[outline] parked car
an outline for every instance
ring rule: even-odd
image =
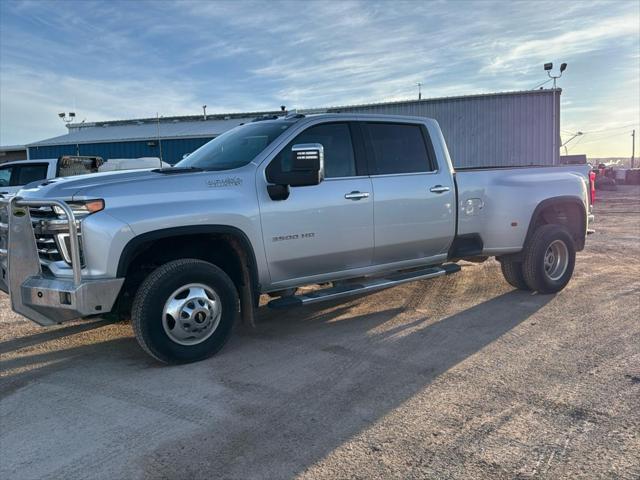
[[[286,308],[370,292],[411,281],[458,273],[457,260],[499,258],[505,278],[515,288],[549,294],[563,289],[572,276],[577,251],[584,249],[591,208],[588,166],[490,168],[454,170],[441,130],[435,120],[403,116],[330,114],[310,116],[296,115],[247,123],[221,135],[186,157],[175,168],[107,173],[41,182],[2,202],[0,246],[5,253],[0,288],[10,294],[12,309],[43,326],[112,312],[131,317],[136,338],[145,351],[162,362],[188,362],[203,359],[222,349],[238,316],[250,324],[261,293],[272,294],[271,307]],[[295,287],[330,283],[328,287],[297,295]]]
[[[14,194],[22,187],[35,181],[107,171],[140,169],[149,168],[165,168],[171,166],[157,158],[147,157],[136,159],[111,159],[105,162],[101,157],[71,156],[64,156],[56,159],[44,159],[9,162],[0,165],[0,193],[7,194]]]

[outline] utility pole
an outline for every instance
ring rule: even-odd
[[[635,159],[634,160],[635,153],[635,128],[632,132],[632,148],[631,163],[631,167],[633,170]]]
[[[159,150],[160,169],[161,167],[162,169],[162,161],[163,163],[162,154],[162,150],[160,134],[160,126],[159,113],[157,111],[157,138]]]
[[[417,82],[418,90],[418,100],[421,100],[422,96],[421,95],[421,90],[422,82]]]
[[[553,163],[556,164],[559,159],[560,152],[557,143],[559,135],[560,124],[559,119],[559,111],[557,116],[556,114],[556,80],[562,76],[562,73],[567,69],[567,63],[561,63],[559,74],[554,75],[550,72],[553,68],[553,62],[544,63],[544,70],[548,73],[549,78],[553,79]]]

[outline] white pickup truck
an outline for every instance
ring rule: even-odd
[[[251,122],[221,135],[188,156],[174,168],[97,174],[49,180],[21,190],[16,197],[0,201],[0,288],[10,294],[12,309],[43,326],[113,312],[131,318],[138,343],[151,355],[164,362],[188,362],[202,359],[222,349],[238,316],[250,324],[261,293],[272,295],[272,307],[291,307],[369,292],[411,281],[437,277],[460,271],[457,260],[499,258],[505,279],[516,288],[551,294],[563,289],[572,276],[577,251],[583,249],[589,224],[592,196],[588,166],[493,168],[455,170],[436,120],[401,116],[331,114],[308,116],[297,115]],[[296,287],[314,284],[326,287],[297,295]]]
[[[105,162],[99,157],[64,156],[59,158],[17,161],[0,164],[0,194],[14,194],[24,186],[35,181],[107,171],[141,169],[146,168],[171,167],[168,163],[159,161],[160,159],[151,157],[134,159],[111,159]]]

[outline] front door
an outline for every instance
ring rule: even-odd
[[[301,133],[272,159],[267,169],[274,167],[286,170],[293,144],[318,143],[323,145],[325,160],[325,180],[316,186],[291,187],[289,197],[285,200],[271,200],[265,188],[259,188],[259,195],[263,237],[272,286],[302,283],[307,277],[320,282],[323,276],[349,269],[369,266],[372,262],[373,250],[373,194],[371,180],[368,176],[362,175],[357,165],[350,125],[346,122],[316,124]]]
[[[368,122],[362,125],[371,167],[371,176],[375,201],[375,213],[374,218],[375,230],[374,265],[411,261],[439,262],[444,259],[455,233],[455,190],[452,177],[446,165],[439,166],[426,127],[420,124],[375,122]]]

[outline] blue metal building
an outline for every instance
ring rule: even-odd
[[[106,160],[113,158],[126,158],[157,157],[168,163],[173,164],[220,134],[240,124],[264,114],[274,114],[278,112],[255,112],[253,113],[201,116],[168,117],[157,119],[145,119],[69,124],[67,134],[33,143],[27,146],[29,159],[57,158],[64,155],[76,155],[99,156]]]
[[[560,127],[560,88],[526,91],[494,93],[441,98],[330,107],[320,109],[298,110],[299,113],[340,112],[425,116],[436,119],[440,124],[454,164],[458,168],[475,167],[529,165],[551,165],[559,163]],[[201,116],[192,116],[70,124],[68,134],[27,145],[30,159],[56,158],[65,155],[82,155],[99,156],[105,159],[118,158],[160,157],[166,162],[173,164],[211,139],[238,125],[260,116],[280,114],[279,111]]]

